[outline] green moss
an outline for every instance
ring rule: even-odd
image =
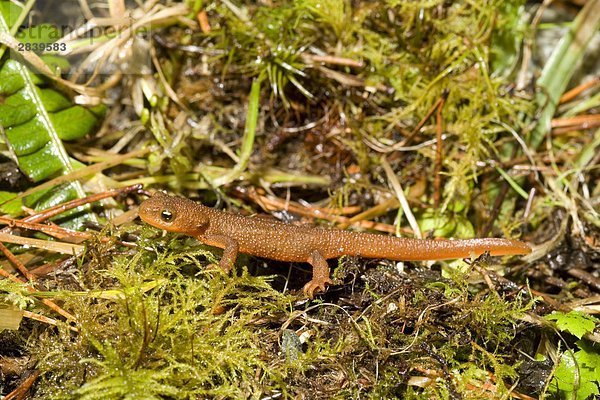
[[[133,257],[117,257],[111,265],[87,265],[88,270],[82,283],[93,294],[82,297],[67,297],[67,306],[77,314],[79,335],[62,328],[59,332],[47,331],[38,344],[42,358],[39,366],[44,372],[38,395],[59,398],[79,397],[84,398],[145,398],[214,396],[236,398],[267,392],[269,387],[262,385],[261,380],[282,373],[268,368],[260,345],[262,326],[255,321],[262,319],[268,320],[284,313],[289,304],[289,298],[271,289],[266,278],[255,278],[245,272],[230,277],[217,270],[194,273],[181,272],[202,267],[196,257],[209,254],[203,250],[192,252],[171,252],[167,255],[142,250]],[[160,282],[149,290],[143,289],[146,282]]]
[[[65,308],[78,317],[77,333],[63,326],[45,329],[29,342],[39,356],[37,367],[43,372],[35,392],[36,398],[193,398],[202,397],[235,398],[258,397],[281,393],[284,399],[301,395],[332,398],[365,397],[449,398],[458,393],[469,393],[476,386],[487,382],[487,370],[507,382],[514,381],[512,344],[519,316],[530,306],[515,299],[506,300],[494,295],[474,295],[462,276],[455,276],[455,282],[415,272],[405,276],[382,267],[365,270],[366,291],[349,295],[347,304],[295,302],[293,297],[274,290],[269,277],[251,276],[244,267],[230,276],[217,269],[205,269],[206,264],[215,261],[213,253],[202,246],[189,247],[193,240],[179,240],[171,235],[159,240],[152,238],[153,229],[143,229],[139,251],[114,257],[114,244],[91,243],[77,280],[84,290],[56,292],[54,297],[63,298]],[[338,272],[339,280],[357,274],[356,268],[365,267],[347,258]],[[418,380],[424,387],[414,386]]]

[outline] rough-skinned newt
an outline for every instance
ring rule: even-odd
[[[230,270],[236,261],[238,252],[274,260],[310,263],[313,268],[312,278],[302,289],[311,298],[316,290],[325,291],[326,285],[331,283],[327,259],[348,255],[369,258],[378,258],[400,261],[439,260],[476,257],[488,251],[492,256],[529,254],[532,249],[522,241],[497,238],[483,238],[452,240],[432,240],[401,238],[379,234],[365,233],[315,227],[294,225],[258,217],[249,217],[213,209],[185,198],[171,196],[157,191],[153,196],[142,203],[139,209],[141,219],[154,227],[195,237],[205,244],[224,249],[219,266],[226,271]]]

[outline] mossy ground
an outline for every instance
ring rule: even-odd
[[[125,152],[151,146],[150,153],[105,172],[121,185],[143,182],[150,189],[165,189],[215,207],[248,214],[267,211],[288,222],[406,234],[415,233],[391,183],[397,180],[425,237],[505,236],[548,245],[537,258],[508,260],[484,257],[470,262],[400,263],[346,257],[331,261],[336,284],[312,301],[299,293],[309,276],[306,266],[241,256],[231,276],[206,265],[219,261],[220,253],[193,240],[159,232],[138,222],[100,232],[98,240],[87,242],[84,256],[61,263],[52,275],[42,277],[38,285],[77,318],[77,324],[52,326],[26,319],[18,331],[0,331],[0,394],[11,392],[31,370],[42,372],[30,393],[33,398],[67,399],[238,398],[404,398],[473,399],[533,395],[548,392],[560,339],[541,315],[598,294],[598,288],[569,276],[571,266],[595,274],[599,260],[597,203],[590,210],[577,191],[564,195],[555,179],[563,169],[580,168],[578,178],[597,200],[598,168],[574,158],[575,151],[590,143],[578,133],[561,135],[544,150],[531,144],[538,108],[532,84],[516,88],[524,41],[533,39],[523,1],[301,1],[188,1],[186,14],[155,27],[142,43],[151,47],[161,73],[126,76],[108,95],[114,108],[100,134],[67,146],[74,153],[95,160],[111,148]],[[3,279],[0,288],[8,303],[56,317],[24,290]],[[144,197],[132,195],[122,209],[134,208]],[[130,234],[138,245],[129,248],[119,241]],[[436,135],[443,134],[443,152],[436,152]],[[567,221],[586,232],[577,238]],[[563,333],[564,343],[573,347],[575,339]],[[165,2],[165,9],[179,5]]]
[[[46,372],[33,393],[40,398],[194,398],[198,397],[241,398],[280,395],[284,397],[329,398],[428,396],[459,396],[474,398],[490,393],[490,378],[484,371],[495,371],[494,394],[501,395],[518,376],[514,368],[523,357],[514,348],[514,341],[528,330],[518,319],[533,307],[527,291],[485,292],[472,293],[463,276],[442,278],[439,271],[419,268],[400,274],[394,265],[370,265],[351,259],[342,260],[335,277],[345,285],[336,285],[314,302],[282,291],[273,279],[242,267],[230,276],[217,269],[205,269],[206,261],[214,260],[212,254],[189,240],[179,240],[171,236],[161,240],[146,235],[138,244],[148,248],[116,256],[113,249],[103,248],[99,258],[92,255],[80,266],[77,285],[86,292],[64,291],[54,297],[65,300],[64,307],[78,316],[78,334],[64,327],[38,331],[34,346],[38,361],[36,367]],[[414,377],[423,379],[424,389],[416,389]]]

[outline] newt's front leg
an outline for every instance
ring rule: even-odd
[[[223,248],[223,254],[221,259],[219,265],[225,272],[230,272],[236,261],[239,250],[239,243],[234,239],[230,237],[223,235],[207,235],[200,239],[200,240],[207,244],[221,248]]]
[[[307,261],[307,262],[311,264],[313,268],[312,272],[313,274],[312,278],[303,288],[304,293],[309,297],[313,299],[314,292],[317,290],[324,292],[327,284],[331,284],[332,282],[329,276],[330,272],[326,259],[315,249]]]

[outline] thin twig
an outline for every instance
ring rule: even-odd
[[[40,370],[34,370],[28,377],[24,379],[18,387],[3,398],[5,400],[22,400],[27,397],[27,393],[33,384],[41,374]]]
[[[582,84],[566,92],[560,97],[559,104],[565,103],[570,101],[577,97],[583,92],[596,86],[600,84],[600,76],[596,76],[589,81]]]

